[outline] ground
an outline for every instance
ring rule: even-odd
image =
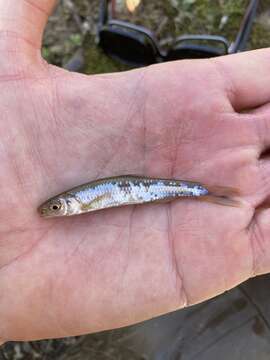
[[[178,35],[185,34],[200,34],[205,33],[222,35],[233,41],[239,26],[248,1],[244,0],[154,0],[146,1],[142,0],[144,7],[142,11],[129,16],[122,14],[122,19],[128,19],[135,23],[146,26],[156,33],[159,40],[173,38]],[[44,38],[43,55],[51,63],[61,66],[65,66],[76,51],[81,48],[85,62],[83,71],[88,74],[118,71],[126,69],[123,65],[109,59],[98,49],[95,43],[99,4],[99,0],[64,0],[59,2],[55,12],[51,17]],[[45,360],[82,360],[86,359],[97,360],[122,360],[148,359],[142,355],[138,355],[127,346],[123,346],[123,339],[128,336],[129,330],[120,330],[74,338],[26,343],[9,343],[2,347],[0,354],[0,360],[40,359]],[[248,45],[248,49],[253,49],[270,46],[270,9],[269,0],[262,0],[260,3],[259,12],[253,28],[252,35]]]

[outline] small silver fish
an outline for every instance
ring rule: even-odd
[[[135,205],[139,204],[168,202],[180,198],[197,198],[229,206],[238,206],[238,201],[229,198],[235,194],[235,189],[223,187],[207,187],[199,183],[188,181],[169,179],[150,178],[146,177],[131,175],[124,175],[96,180],[79,186],[55,196],[44,203],[37,209],[42,217],[71,216],[113,207],[118,207],[126,205]]]

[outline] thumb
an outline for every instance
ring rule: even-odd
[[[18,42],[30,45],[36,49],[40,49],[41,47],[43,32],[50,14],[56,1],[57,0],[0,0],[0,50],[6,47],[9,48],[14,45],[14,43],[18,44]]]

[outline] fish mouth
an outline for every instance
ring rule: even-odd
[[[45,208],[41,206],[40,207],[39,206],[37,210],[39,214],[41,217],[48,217],[49,215],[46,209],[47,208]]]
[[[44,218],[56,216],[54,214],[50,213],[51,212],[47,210],[49,209],[43,206],[45,205],[42,205],[38,207],[37,211],[40,216],[40,217]]]

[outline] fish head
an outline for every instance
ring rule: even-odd
[[[67,195],[63,195],[55,197],[47,201],[41,205],[38,209],[38,211],[41,217],[53,217],[68,216],[75,215],[80,213],[80,204],[78,200],[73,196],[70,194],[65,194]]]

